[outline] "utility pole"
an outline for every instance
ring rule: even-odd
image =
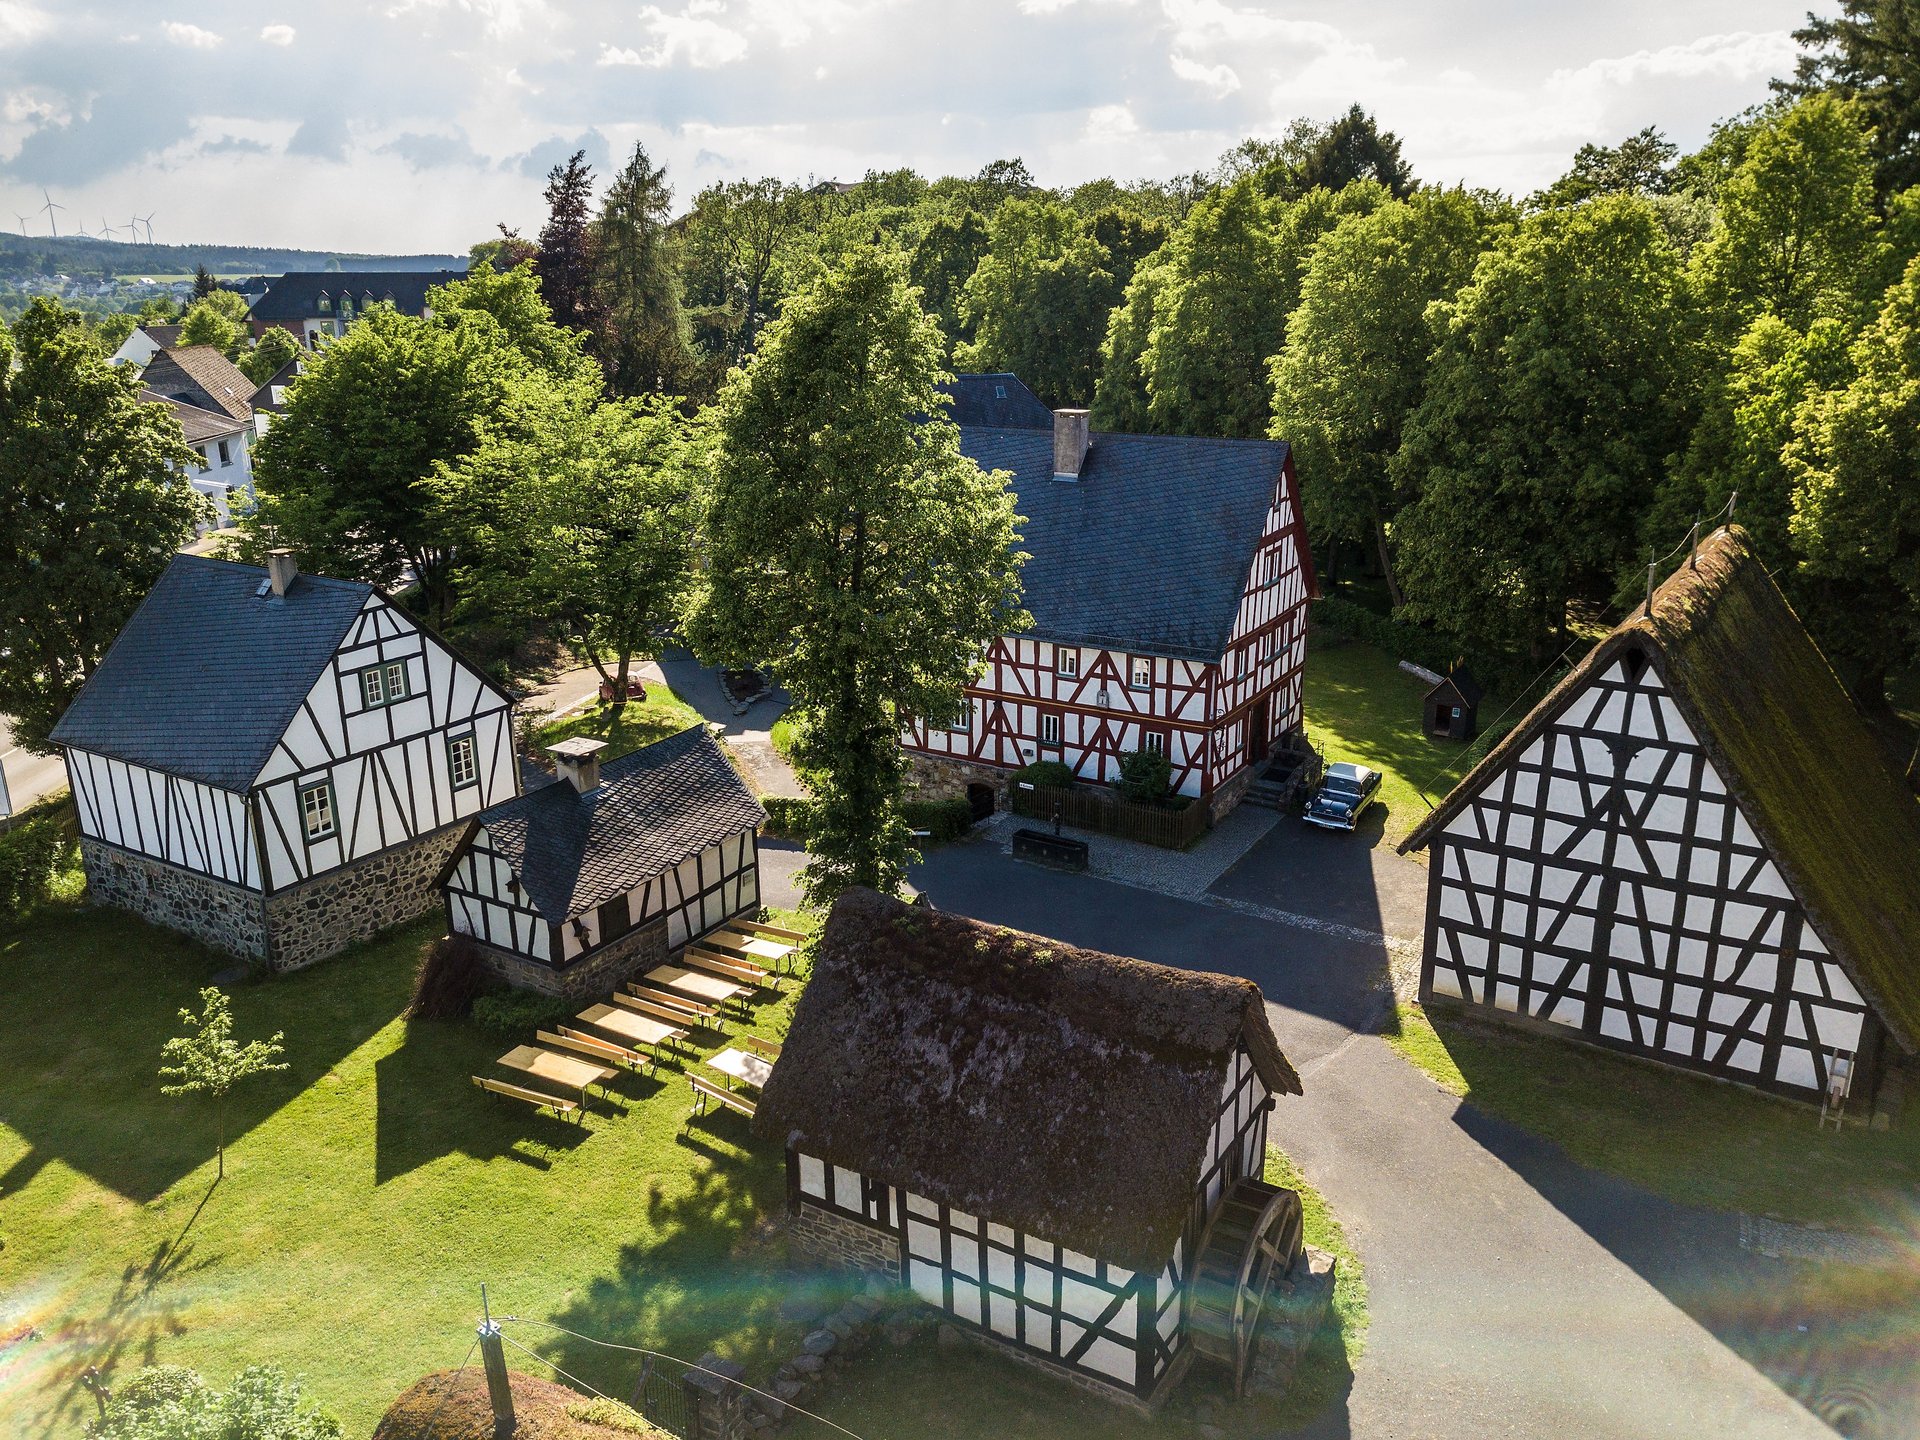
[[[494,1440],[507,1440],[515,1431],[516,1423],[509,1379],[499,1324],[491,1320],[486,1288],[483,1283],[481,1290],[483,1317],[478,1334],[494,1421]]]

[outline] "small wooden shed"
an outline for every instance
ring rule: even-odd
[[[1423,703],[1424,729],[1429,736],[1469,742],[1478,734],[1478,706],[1485,692],[1463,665],[1454,669],[1426,694]]]

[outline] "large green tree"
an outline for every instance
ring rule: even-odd
[[[689,330],[682,306],[678,262],[668,229],[672,196],[664,165],[655,167],[643,145],[636,142],[631,157],[607,189],[594,230],[594,251],[600,297],[597,312],[601,329],[598,349],[611,389],[617,394],[665,393],[679,388],[685,380],[690,359]]]
[[[1580,203],[1602,194],[1662,195],[1672,190],[1678,150],[1656,127],[1648,126],[1612,148],[1584,143],[1576,153],[1570,169],[1551,186],[1535,195],[1532,203],[1541,209]]]
[[[1109,310],[1117,299],[1110,256],[1081,218],[1059,201],[1040,197],[1004,201],[989,222],[989,250],[963,289],[962,314],[975,338],[955,348],[955,364],[974,370],[1009,370],[1015,372],[1051,406],[1085,406],[1092,402],[1097,361]]]
[[[724,365],[739,364],[750,354],[784,294],[780,260],[812,212],[801,189],[774,177],[712,185],[696,196],[692,212],[683,221],[686,295],[696,332],[705,351]]]
[[[544,196],[549,215],[539,234],[536,267],[542,293],[556,320],[569,328],[591,332],[597,327],[596,299],[591,208],[594,175],[583,150],[551,168]]]
[[[584,381],[599,386],[602,377],[597,362],[586,353],[586,336],[558,323],[547,304],[532,265],[525,262],[504,271],[486,267],[470,271],[462,278],[428,290],[427,307],[440,327],[461,328],[484,317],[498,327],[497,338],[537,370],[556,382]]]
[[[1148,434],[1153,428],[1152,398],[1144,368],[1160,298],[1172,271],[1164,262],[1165,250],[1144,259],[1137,267],[1121,302],[1110,311],[1102,347],[1094,404],[1094,420],[1101,429]]]
[[[470,455],[445,469],[438,484],[464,542],[459,577],[462,594],[496,613],[536,619],[567,639],[618,693],[625,693],[634,661],[654,652],[661,635],[681,621],[691,580],[707,460],[704,427],[682,416],[670,400],[651,397],[602,402],[585,386],[562,389],[542,385],[532,393],[520,426],[488,438]]]
[[[921,291],[923,307],[939,321],[950,346],[973,340],[974,331],[962,314],[961,297],[965,286],[988,251],[987,223],[977,211],[967,209],[955,214],[941,214],[925,228],[910,256],[910,278]]]
[[[1434,337],[1426,315],[1431,303],[1449,298],[1470,277],[1490,220],[1479,202],[1460,191],[1427,190],[1341,223],[1314,248],[1303,280],[1301,302],[1289,321],[1285,347],[1273,362],[1273,435],[1293,445],[1309,527],[1318,536],[1374,542],[1395,605],[1401,599],[1391,559],[1387,528],[1406,498],[1388,475],[1388,462],[1398,450],[1405,421],[1423,397]]]
[[[1482,645],[1543,654],[1565,633],[1573,601],[1604,602],[1635,559],[1634,540],[1665,460],[1683,441],[1691,420],[1693,365],[1684,343],[1682,271],[1651,205],[1635,197],[1608,196],[1579,207],[1537,214],[1479,261],[1472,280],[1449,306],[1424,396],[1388,469],[1393,483],[1420,496],[1401,513],[1394,533],[1408,613]]]
[[[242,371],[256,386],[265,384],[289,362],[300,354],[300,344],[288,330],[276,325],[265,328],[258,340],[240,355],[237,364]]]
[[[1013,505],[1002,474],[984,473],[959,451],[957,427],[936,415],[943,337],[910,291],[903,257],[870,249],[855,252],[787,305],[748,365],[731,379],[719,401],[716,477],[707,532],[710,585],[693,629],[698,649],[711,662],[771,666],[791,694],[800,724],[795,760],[815,776],[821,811],[803,881],[816,902],[855,884],[896,892],[914,855],[900,806],[906,766],[897,740],[906,715],[951,720],[990,640],[1030,623],[1020,606]]]
[[[1830,92],[1860,101],[1872,129],[1882,191],[1887,194],[1920,183],[1920,0],[1841,0],[1838,15],[1808,15],[1807,24],[1793,35],[1806,51],[1799,59],[1794,80],[1781,88],[1795,94]]]
[[[194,459],[169,408],[141,402],[138,374],[108,365],[78,315],[38,298],[8,331],[0,327],[0,637],[0,706],[20,743],[44,751],[48,732],[207,508],[183,478]]]

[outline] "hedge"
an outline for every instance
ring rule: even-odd
[[[480,996],[472,1002],[472,1020],[482,1029],[504,1040],[525,1040],[526,1032],[565,1022],[579,1008],[580,1001],[526,991],[508,990]]]
[[[0,916],[18,915],[50,898],[55,872],[71,862],[75,844],[73,833],[73,810],[67,801],[33,807],[23,812],[0,835]]]
[[[927,832],[927,838],[934,843],[950,842],[966,834],[973,822],[971,804],[963,799],[909,800],[902,807],[904,818],[910,829]],[[821,802],[809,797],[765,796],[761,802],[768,815],[766,834],[806,844]]]

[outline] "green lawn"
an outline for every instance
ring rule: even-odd
[[[879,1345],[853,1362],[815,1406],[823,1416],[869,1440],[1199,1440],[1203,1418],[1231,1437],[1269,1436],[1299,1428],[1344,1395],[1364,1346],[1367,1327],[1367,1291],[1362,1267],[1337,1220],[1284,1154],[1270,1149],[1265,1179],[1301,1192],[1306,1240],[1338,1258],[1333,1317],[1306,1352],[1292,1387],[1283,1397],[1256,1396],[1235,1405],[1226,1373],[1198,1364],[1176,1389],[1165,1411],[1153,1422],[1094,1398],[975,1343],[942,1349],[930,1330],[902,1350]],[[840,1431],[799,1419],[789,1432],[798,1440],[841,1440]]]
[[[1429,738],[1422,731],[1421,700],[1429,686],[1401,669],[1388,653],[1358,641],[1310,647],[1305,669],[1304,705],[1307,736],[1328,760],[1361,763],[1382,771],[1381,808],[1385,814],[1382,844],[1397,845],[1430,811],[1421,791],[1437,803],[1485,748]],[[1503,703],[1490,695],[1481,704],[1481,721],[1490,723]]]
[[[650,683],[645,700],[630,700],[617,709],[596,704],[586,711],[540,728],[535,742],[543,747],[580,734],[608,741],[608,748],[600,755],[603,762],[704,722],[698,712],[663,683]]]
[[[1817,1130],[1815,1110],[1661,1065],[1452,1013],[1403,1005],[1389,1044],[1446,1090],[1559,1146],[1582,1165],[1622,1176],[1680,1202],[1841,1226],[1884,1223],[1889,1216],[1911,1216],[1920,1185],[1920,1125],[1879,1132],[1851,1126],[1840,1132]]]
[[[237,988],[233,1001],[241,1039],[285,1029],[289,1073],[263,1077],[232,1100],[226,1180],[214,1186],[213,1115],[200,1101],[162,1098],[155,1075],[160,1047],[200,984],[229,962],[196,944],[118,914],[53,907],[0,931],[0,984],[6,993],[8,1046],[0,1093],[0,1435],[71,1435],[92,1407],[77,1378],[91,1364],[115,1376],[152,1361],[193,1365],[218,1384],[249,1363],[273,1360],[308,1376],[313,1394],[362,1436],[391,1399],[426,1371],[459,1364],[471,1341],[483,1280],[495,1310],[691,1357],[714,1345],[763,1377],[796,1337],[776,1319],[783,1248],[762,1223],[785,1203],[779,1153],[748,1140],[745,1122],[731,1113],[699,1122],[680,1139],[691,1090],[672,1069],[657,1079],[622,1077],[581,1128],[478,1091],[469,1081],[508,1046],[466,1022],[401,1021],[421,945],[441,927],[431,918],[297,974]],[[507,1331],[611,1395],[630,1391],[635,1360],[522,1325]],[[790,999],[758,1007],[755,1029],[781,1031]]]

